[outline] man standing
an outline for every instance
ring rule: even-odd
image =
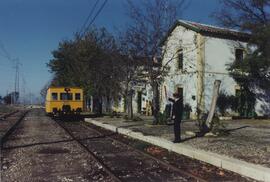
[[[175,140],[172,142],[176,143],[180,143],[181,141],[181,124],[183,109],[183,100],[184,99],[180,98],[180,94],[178,93],[174,93],[173,96],[175,98],[175,102],[173,104],[173,109],[172,116],[174,120],[174,130]]]

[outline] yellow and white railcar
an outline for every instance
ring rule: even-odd
[[[82,112],[83,108],[83,90],[80,88],[72,87],[66,88],[68,87],[49,87],[47,91],[45,106],[46,110],[46,113],[50,115],[53,114],[53,115],[60,114],[79,114]]]

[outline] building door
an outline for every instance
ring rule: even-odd
[[[177,92],[180,96],[180,98],[183,98],[183,88],[181,87],[177,87],[176,93]]]

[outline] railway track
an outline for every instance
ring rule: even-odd
[[[113,141],[118,143],[129,148],[130,148],[135,151],[147,157],[152,159],[165,166],[179,172],[180,173],[190,177],[198,181],[203,182],[207,182],[206,180],[200,177],[195,175],[192,173],[187,172],[172,165],[151,155],[141,151],[141,150],[138,149],[127,144],[108,135],[106,137]],[[88,126],[83,125],[83,126],[88,128],[100,134],[102,134],[102,133]]]
[[[113,174],[121,181],[143,180],[145,178],[146,181],[155,181],[159,179],[158,177],[155,179],[155,175],[151,176],[152,174],[157,173],[156,175],[159,176],[163,181],[167,178],[170,178],[172,174],[176,176],[175,181],[199,181],[203,182],[207,181],[207,180],[178,168],[166,162],[148,154],[137,149],[123,142],[112,137],[112,135],[105,135],[99,131],[95,129],[85,125],[81,122],[75,123],[67,123],[58,121],[57,123],[66,131],[71,135],[73,139],[80,143],[81,147],[82,146],[93,155],[95,159],[96,159],[109,170],[111,174]],[[121,156],[117,154],[117,153],[123,151],[127,151]],[[148,169],[148,163],[144,161],[148,161],[153,165]],[[121,164],[127,168],[123,171],[121,171],[122,168]],[[140,169],[138,167],[137,163],[141,164]],[[105,157],[114,155],[115,153],[115,157]],[[129,168],[134,168],[134,167],[138,169],[133,170]],[[120,162],[120,166],[116,164]],[[150,174],[150,177],[145,177]],[[124,160],[131,160],[129,161],[122,161]],[[154,169],[149,169],[152,167]],[[128,165],[130,162],[130,166]]]
[[[98,158],[96,156],[90,149],[89,151],[89,148],[83,144],[81,140],[77,139],[70,130],[69,130],[65,127],[64,127],[62,123],[59,123],[62,121],[56,120],[55,120],[58,125],[65,130],[72,139],[73,140],[75,141],[91,155],[101,166],[102,164],[103,169],[111,176],[113,180],[120,182],[121,182],[120,178],[119,178],[112,172],[108,166],[107,166]]]
[[[15,111],[13,111],[5,114],[1,114],[0,116],[0,120],[3,120],[12,115],[20,111],[17,110]]]
[[[23,119],[27,113],[29,111],[19,111],[17,110],[0,116],[0,131],[1,129],[0,136],[0,182],[2,179],[2,172],[3,157],[2,152],[3,146],[7,139],[10,134],[15,130],[18,125]],[[18,116],[13,118],[10,118],[15,115],[18,114]]]
[[[10,134],[15,130],[18,125],[23,119],[28,112],[28,110],[24,111],[20,111],[16,110],[16,111],[11,112],[7,114],[0,116],[0,127],[3,132],[0,135],[0,146],[2,150],[3,144],[7,139]],[[14,118],[12,118],[11,117],[15,116]],[[15,115],[17,114],[17,117]],[[10,117],[11,119],[9,119]]]
[[[88,123],[81,123],[83,127],[91,128],[92,130],[102,134],[114,141],[118,142],[139,152],[142,154],[154,159],[165,165],[169,165],[170,167],[180,171],[198,181],[236,181],[240,182],[253,181],[252,179],[242,176],[236,173],[225,170],[196,160],[188,157],[177,154],[147,143],[132,139],[123,135],[115,133],[111,134],[113,132]]]

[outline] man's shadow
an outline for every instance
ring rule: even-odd
[[[185,138],[180,141],[185,142],[196,138],[200,138],[206,136],[204,135],[210,131],[208,130],[209,131],[205,131],[195,132],[195,136],[193,136],[186,138]],[[247,126],[237,127],[239,128],[227,129],[221,129],[220,131],[224,133],[226,133],[226,135],[228,135],[232,132],[242,129],[250,127],[251,126],[245,125]]]

